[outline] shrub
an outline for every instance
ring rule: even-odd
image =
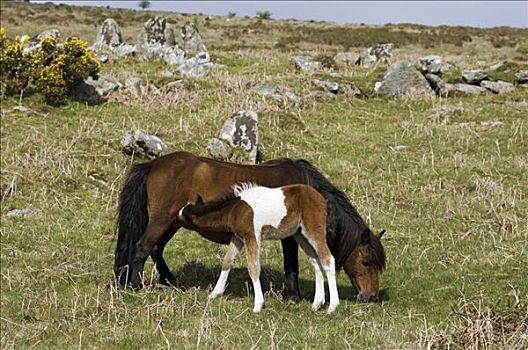
[[[257,13],[256,14],[259,19],[271,19],[272,13],[270,11],[266,10],[264,11],[257,11]]]
[[[1,52],[0,69],[3,79],[2,83],[4,92],[8,94],[22,93],[29,84],[34,83],[37,91],[41,93],[45,102],[52,104],[60,104],[77,83],[89,77],[95,77],[100,69],[100,63],[94,59],[92,55],[87,49],[87,43],[77,38],[68,38],[64,46],[58,46],[54,38],[45,38],[41,43],[41,48],[30,52],[24,52],[24,47],[28,39],[22,40],[17,37],[14,41],[10,41],[5,35],[3,27],[0,32],[0,48]]]
[[[237,14],[235,13],[237,12],[228,12],[227,14],[227,18],[230,19],[231,19],[235,18]]]

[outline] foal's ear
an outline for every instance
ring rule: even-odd
[[[362,245],[366,245],[369,244],[370,240],[370,233],[371,233],[369,229],[366,229],[362,232],[361,237],[361,241]]]
[[[385,229],[383,230],[377,235],[379,239],[381,239],[383,235],[386,231]]]
[[[198,193],[196,203],[194,204],[199,204],[203,203],[203,199],[202,198]]]

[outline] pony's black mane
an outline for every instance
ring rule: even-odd
[[[370,237],[368,244],[368,248],[370,253],[370,263],[381,271],[385,266],[385,254],[379,238],[371,232],[369,228],[345,194],[328,181],[315,167],[304,159],[294,160],[294,165],[301,171],[307,184],[311,185],[315,188],[324,196],[327,201],[328,212],[327,221],[327,242],[330,249],[336,260],[336,268],[341,268],[354,249],[361,244],[361,235],[363,231],[368,230]]]
[[[202,216],[215,211],[219,210],[223,208],[230,202],[238,198],[236,194],[236,190],[233,188],[221,195],[215,199],[210,201],[187,205],[183,210],[183,214],[199,216]]]

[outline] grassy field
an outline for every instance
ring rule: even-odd
[[[189,19],[196,21],[214,60],[225,67],[213,71],[206,80],[190,82],[189,90],[173,94],[132,99],[120,91],[102,105],[90,106],[74,101],[59,107],[45,106],[38,95],[26,96],[21,103],[32,111],[15,111],[19,98],[5,97],[1,101],[1,348],[245,349],[440,348],[526,348],[528,344],[528,178],[528,91],[520,86],[512,94],[457,98],[387,99],[370,94],[375,80],[386,66],[370,71],[358,67],[340,70],[344,77],[357,83],[369,97],[355,98],[338,97],[330,101],[307,100],[299,104],[282,103],[253,94],[247,87],[264,79],[290,85],[299,96],[309,93],[311,76],[295,71],[289,57],[300,50],[319,55],[332,55],[346,46],[361,52],[369,42],[343,42],[329,40],[345,30],[367,33],[373,44],[389,37],[398,44],[393,61],[434,53],[442,55],[462,69],[484,67],[505,59],[515,64],[526,64],[527,54],[519,48],[528,30],[412,26],[334,26],[323,22],[270,21],[242,18],[227,22],[226,18],[164,13],[177,28]],[[138,128],[161,137],[172,151],[184,150],[204,155],[208,139],[216,136],[225,119],[241,108],[258,111],[264,160],[282,156],[308,159],[349,195],[353,203],[375,231],[388,229],[383,239],[389,265],[381,278],[382,302],[374,304],[355,303],[355,292],[343,272],[337,278],[342,302],[335,314],[312,312],[310,306],[314,291],[313,270],[305,257],[300,254],[302,302],[295,304],[282,301],[282,255],[279,242],[265,242],[262,252],[262,284],[266,294],[266,307],[260,315],[252,314],[252,292],[244,258],[238,258],[224,297],[209,302],[207,296],[218,276],[225,247],[210,243],[191,231],[180,230],[166,248],[166,258],[178,281],[177,288],[160,287],[151,261],[146,264],[147,287],[139,292],[117,291],[112,282],[117,197],[128,167],[137,160],[120,153],[122,134]],[[66,37],[74,34],[93,43],[100,23],[108,16],[114,17],[122,27],[126,41],[134,41],[144,21],[154,14],[150,12],[47,5],[1,3],[2,23],[9,35],[35,34],[56,25]],[[158,84],[163,81],[159,73],[170,67],[130,59],[108,63],[102,69],[122,79],[131,72]],[[29,219],[6,217],[7,211],[28,206],[42,209],[45,215]],[[407,38],[413,33],[449,33],[428,45]],[[440,112],[455,106],[464,108],[458,113]],[[306,37],[316,29],[325,29],[321,35]]]

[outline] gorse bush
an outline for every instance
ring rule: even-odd
[[[44,38],[39,49],[29,52],[24,52],[24,47],[27,42],[27,37],[22,40],[17,36],[13,42],[5,36],[5,31],[2,27],[0,34],[0,48],[1,52],[0,69],[2,76],[2,93],[9,94],[23,93],[28,86],[33,83],[37,91],[42,94],[44,101],[51,104],[59,104],[64,102],[65,97],[69,95],[73,87],[79,82],[89,77],[95,77],[100,70],[100,64],[87,49],[87,43],[77,38],[69,38],[62,46],[57,44],[55,38]]]
[[[266,10],[264,11],[257,11],[257,13],[256,14],[259,19],[271,19],[272,13],[270,11]]]

